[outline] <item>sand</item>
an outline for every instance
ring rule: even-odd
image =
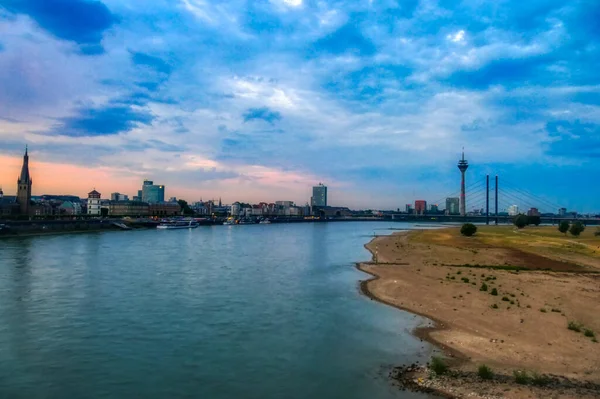
[[[457,229],[403,233],[376,238],[366,246],[378,261],[359,264],[359,268],[376,277],[363,284],[363,291],[384,303],[428,317],[436,322],[436,328],[415,331],[421,336],[444,349],[450,358],[458,359],[455,367],[464,371],[474,371],[481,364],[489,365],[497,374],[510,376],[517,370],[562,376],[581,382],[590,382],[591,391],[565,392],[548,396],[547,390],[523,387],[504,387],[499,397],[600,397],[595,384],[600,384],[600,345],[584,335],[585,328],[591,330],[600,338],[600,273],[600,252],[593,249],[594,239],[582,238],[584,248],[568,237],[553,234],[549,229],[532,229],[529,237],[519,245],[521,231],[513,231],[512,227],[487,227],[474,237],[461,237]],[[546,250],[544,234],[551,235],[550,246],[557,247],[555,240],[564,239],[564,248],[557,252]],[[468,386],[465,392],[454,391],[454,397],[464,397],[468,392],[476,397],[479,386]],[[520,271],[489,269],[484,266],[509,268],[517,266],[533,270]],[[581,333],[567,329],[569,321],[583,326]],[[495,288],[499,295],[490,294]],[[481,291],[484,283],[488,290]],[[575,244],[576,251],[569,250]]]

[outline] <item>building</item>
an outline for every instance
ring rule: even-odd
[[[80,215],[82,212],[82,210],[80,202],[63,201],[59,206],[58,209],[60,215]]]
[[[461,173],[461,183],[460,206],[460,216],[466,216],[466,198],[465,179],[465,175],[467,170],[469,166],[468,161],[464,157],[464,149],[462,155],[462,159],[458,163],[458,167]]]
[[[94,189],[92,192],[88,193],[87,208],[87,213],[88,215],[99,216],[101,215],[101,194]]]
[[[408,214],[412,214],[413,213],[413,209],[411,204],[406,204],[405,208],[405,212]]]
[[[175,203],[167,202],[162,202],[156,203],[150,203],[148,207],[148,211],[150,216],[175,216],[181,214],[181,209],[180,205],[176,202]]]
[[[321,183],[319,183],[319,185],[313,187],[313,193],[311,199],[311,206],[316,207],[326,207],[327,205],[327,187]]]
[[[169,202],[178,202],[177,198],[175,197],[170,197],[168,201]]]
[[[123,194],[116,192],[111,194],[111,201],[129,201],[129,199],[128,195]]]
[[[519,207],[516,205],[512,205],[508,207],[508,215],[511,216],[515,216],[519,215]]]
[[[565,217],[567,214],[567,208],[559,208],[558,213],[559,216],[561,217]]]
[[[449,215],[459,215],[460,213],[460,199],[456,197],[448,197],[450,198],[446,198],[446,214]]]
[[[21,173],[18,179],[17,184],[17,202],[20,208],[20,215],[30,215],[31,198],[32,180],[29,173],[28,160],[29,162],[28,151],[26,146],[26,150],[23,159],[23,163]]]
[[[424,200],[416,200],[415,203],[414,210],[416,214],[425,214],[427,209],[427,202]]]
[[[276,201],[275,204],[276,206],[281,207],[289,207],[294,206],[294,202],[292,201]]]
[[[430,213],[433,214],[437,214],[439,211],[438,205],[437,204],[434,204],[430,205]]]
[[[533,207],[528,210],[527,212],[527,216],[540,216],[540,212],[539,212],[538,208],[533,208]]]
[[[165,202],[165,186],[161,185],[154,185],[154,181],[144,180],[142,188],[142,202],[146,202],[151,204],[154,203],[160,203]]]
[[[108,214],[112,216],[149,216],[149,204],[144,202],[136,201],[110,201],[108,207]]]

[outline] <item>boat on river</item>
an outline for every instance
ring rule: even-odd
[[[157,227],[157,229],[186,229],[197,228],[200,224],[193,220],[174,220],[172,221],[164,221],[160,223]]]

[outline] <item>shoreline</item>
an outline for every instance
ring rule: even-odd
[[[426,319],[433,325],[416,327],[410,332],[416,337],[429,343],[442,352],[452,372],[432,378],[429,366],[405,365],[394,368],[390,376],[405,389],[433,394],[447,398],[473,397],[478,398],[527,398],[534,397],[585,398],[600,397],[600,361],[596,361],[593,355],[600,345],[594,344],[583,350],[584,340],[566,329],[566,319],[588,317],[577,308],[583,303],[569,301],[571,286],[561,292],[568,298],[560,305],[570,308],[561,310],[551,308],[562,314],[548,312],[542,308],[551,305],[552,300],[534,284],[559,283],[570,282],[575,288],[583,280],[597,284],[600,262],[595,258],[579,262],[551,257],[546,258],[522,249],[505,247],[458,236],[454,242],[419,241],[426,230],[411,230],[373,237],[364,247],[371,253],[371,261],[356,262],[355,267],[369,277],[359,281],[359,291],[367,298]],[[533,345],[523,328],[535,329],[550,317],[554,317],[550,325],[541,328],[563,336],[545,344],[543,335]],[[500,297],[493,297],[479,287],[485,275],[495,277],[488,284],[494,284],[497,276],[502,300],[499,305],[516,304],[507,308],[485,305],[484,301],[498,301]],[[523,385],[516,383],[513,374],[517,370],[528,371],[545,384],[530,383]],[[524,266],[504,266],[500,263],[485,264],[481,260],[504,260],[507,255],[518,257]],[[484,364],[494,369],[494,381],[486,381],[477,376],[476,366]],[[506,321],[518,315],[502,315],[506,313],[518,313],[521,322],[505,330]],[[581,362],[573,361],[574,354],[569,352],[570,359],[563,353],[576,347],[580,349]],[[459,230],[450,227],[437,230],[437,235],[446,236]],[[546,262],[556,268],[551,270],[535,267],[537,262]],[[581,292],[594,291],[594,286],[587,285],[576,293],[581,300]],[[482,263],[465,262],[466,254]],[[542,306],[526,303],[534,300],[538,301],[542,295]],[[519,288],[518,283],[525,284],[525,291]],[[537,318],[530,325],[528,317]],[[586,319],[586,325],[597,324]],[[463,258],[455,258],[461,250]],[[561,298],[558,292],[553,299]],[[562,322],[555,316],[563,316]],[[499,316],[501,320],[490,320]],[[523,267],[516,270],[511,267]]]

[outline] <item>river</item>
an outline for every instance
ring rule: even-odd
[[[409,224],[378,222],[350,222],[199,227],[193,230],[160,231],[152,230],[76,234],[0,239],[0,397],[15,398],[300,398],[426,398],[422,394],[402,392],[386,378],[391,366],[416,361],[425,362],[432,348],[409,334],[423,319],[367,299],[359,293],[358,281],[369,277],[355,269],[354,262],[371,258],[363,246],[375,234],[388,234]]]

